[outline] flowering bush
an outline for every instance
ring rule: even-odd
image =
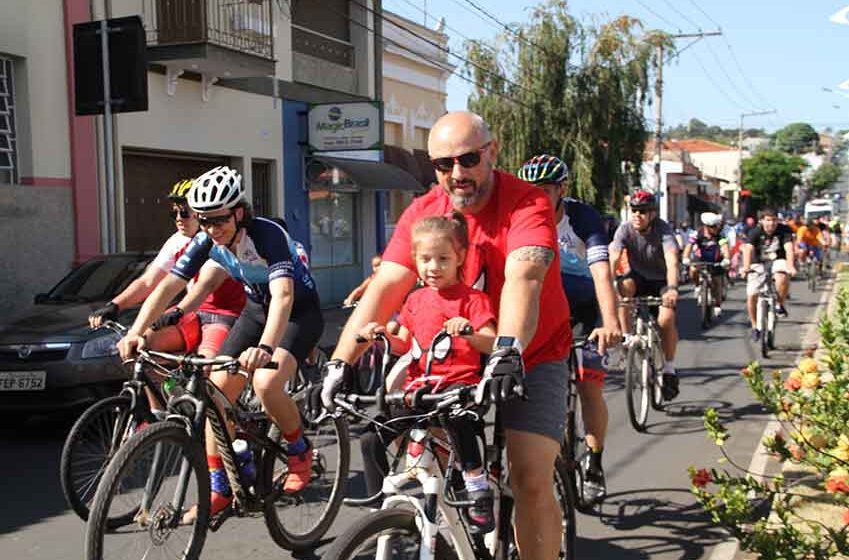
[[[755,553],[762,559],[830,559],[849,554],[849,401],[849,290],[843,289],[838,293],[834,313],[821,321],[819,326],[822,354],[818,361],[812,356],[804,358],[786,376],[779,372],[767,374],[756,361],[740,371],[755,396],[782,422],[781,430],[765,438],[763,445],[780,463],[789,463],[797,477],[780,475],[763,479],[747,472],[729,457],[724,446],[730,435],[712,408],[706,411],[704,421],[709,437],[720,447],[723,457],[719,462],[728,462],[734,469],[690,469],[692,491],[715,522],[726,526],[740,542],[743,549]],[[810,515],[812,502],[829,513],[826,517]]]

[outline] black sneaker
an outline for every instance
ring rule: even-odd
[[[783,318],[787,318],[788,317],[788,313],[784,305],[777,305],[776,308],[776,313],[779,317]]]
[[[495,524],[493,509],[493,496],[491,488],[470,492],[468,494],[468,499],[472,500],[476,503],[468,508],[467,514],[472,530],[482,534],[488,533],[494,530]]]
[[[602,469],[592,469],[589,465],[589,455],[587,455],[585,464],[584,475],[582,483],[582,492],[584,505],[589,507],[602,501],[606,495],[606,483],[604,473]]]
[[[679,393],[679,384],[678,375],[671,373],[663,373],[662,378],[662,395],[664,400],[670,401],[676,398]]]
[[[750,337],[752,342],[757,344],[760,340],[761,336],[761,332],[760,330],[756,328],[752,328],[751,330]]]

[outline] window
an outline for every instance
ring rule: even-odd
[[[0,184],[7,183],[17,183],[19,179],[18,174],[18,164],[16,130],[13,67],[13,62],[10,58],[0,57]]]
[[[357,254],[358,232],[356,226],[356,193],[323,190],[310,190],[310,215],[312,247],[311,261],[312,267],[336,267],[358,263]]]
[[[263,216],[267,217],[275,215],[271,203],[271,187],[270,166],[269,162],[265,161],[252,160],[252,207],[256,216]]]

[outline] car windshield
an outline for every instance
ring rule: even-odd
[[[48,299],[54,301],[75,302],[102,301],[109,300],[123,290],[128,284],[142,273],[148,261],[135,256],[110,256],[103,259],[93,259],[84,263],[70,273],[49,292]]]

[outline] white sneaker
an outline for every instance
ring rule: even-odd
[[[722,311],[721,307],[717,306],[716,305],[713,309],[713,313],[715,318],[717,318],[721,316]]]

